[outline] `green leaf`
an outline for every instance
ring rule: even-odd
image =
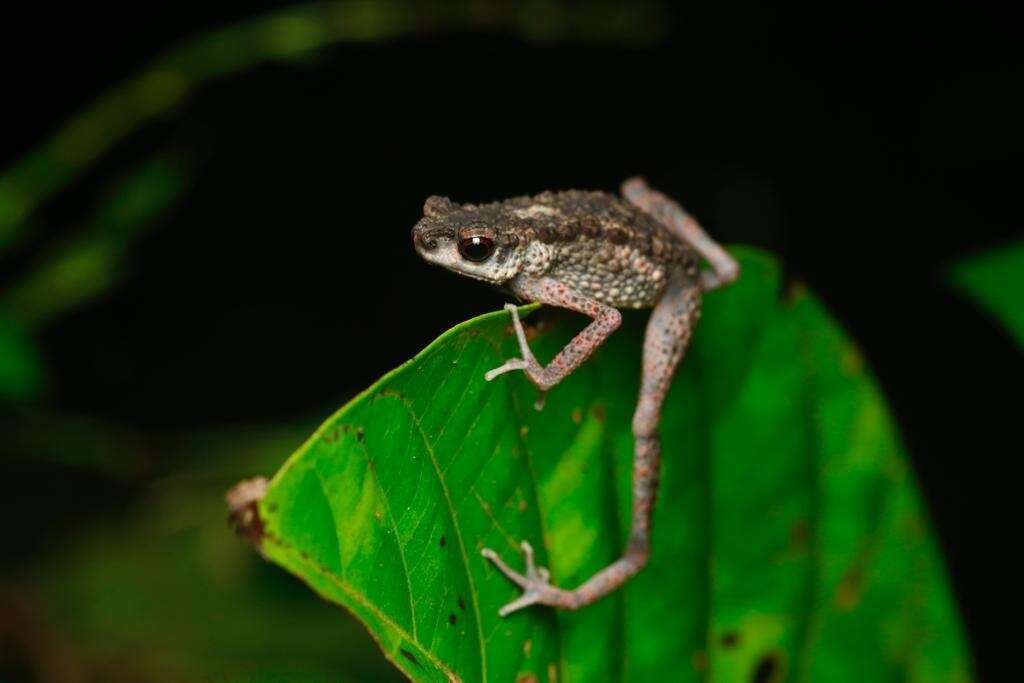
[[[485,383],[482,373],[516,353],[506,313],[492,313],[459,325],[334,414],[273,477],[249,527],[262,553],[362,620],[390,660],[413,680],[715,680],[958,681],[970,679],[971,665],[928,520],[884,401],[857,351],[813,296],[802,290],[783,299],[778,266],[765,254],[742,250],[743,275],[736,285],[706,296],[704,317],[667,402],[662,425],[665,459],[656,516],[652,561],[625,589],[573,614],[535,607],[503,619],[496,613],[518,590],[479,555],[490,546],[518,567],[517,542],[528,538],[559,585],[572,588],[618,556],[624,546],[630,507],[631,416],[638,388],[644,313],[634,314],[595,357],[550,393],[543,413],[531,408],[536,391],[517,373]],[[559,317],[531,342],[543,362],[584,325],[580,318]]]
[[[11,401],[22,402],[29,401],[37,397],[41,391],[44,377],[43,364],[35,345],[24,329],[12,319],[4,310],[0,310],[0,401]]]
[[[953,282],[993,317],[1001,322],[1020,344],[1024,347],[1024,239],[968,258],[955,265],[951,274]]]

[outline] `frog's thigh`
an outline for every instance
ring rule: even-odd
[[[682,273],[674,273],[663,295],[653,310],[647,325],[644,343],[640,394],[633,422],[633,433],[638,436],[653,436],[660,418],[662,404],[670,386],[675,372],[691,338],[693,328],[700,314],[701,292],[696,284],[687,280]]]
[[[637,177],[626,180],[622,186],[622,194],[625,199],[649,214],[661,223],[679,240],[692,247],[711,264],[713,272],[701,272],[701,285],[705,291],[716,288],[736,280],[739,274],[739,264],[726,250],[709,236],[694,218],[687,213],[677,202],[660,192],[649,187],[642,178]]]

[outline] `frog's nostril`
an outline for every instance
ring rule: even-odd
[[[413,232],[413,237],[414,245],[425,251],[432,251],[436,249],[438,245],[436,238],[429,236],[425,236],[417,232]]]

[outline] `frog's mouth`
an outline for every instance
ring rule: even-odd
[[[454,247],[446,251],[443,247],[432,251],[419,251],[422,258],[429,263],[443,268],[459,275],[490,284],[501,284],[483,264],[476,264],[466,263],[458,254]]]

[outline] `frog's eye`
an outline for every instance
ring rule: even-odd
[[[493,239],[482,235],[477,235],[461,239],[458,244],[458,250],[461,256],[469,261],[480,262],[487,260],[495,251],[495,245]]]

